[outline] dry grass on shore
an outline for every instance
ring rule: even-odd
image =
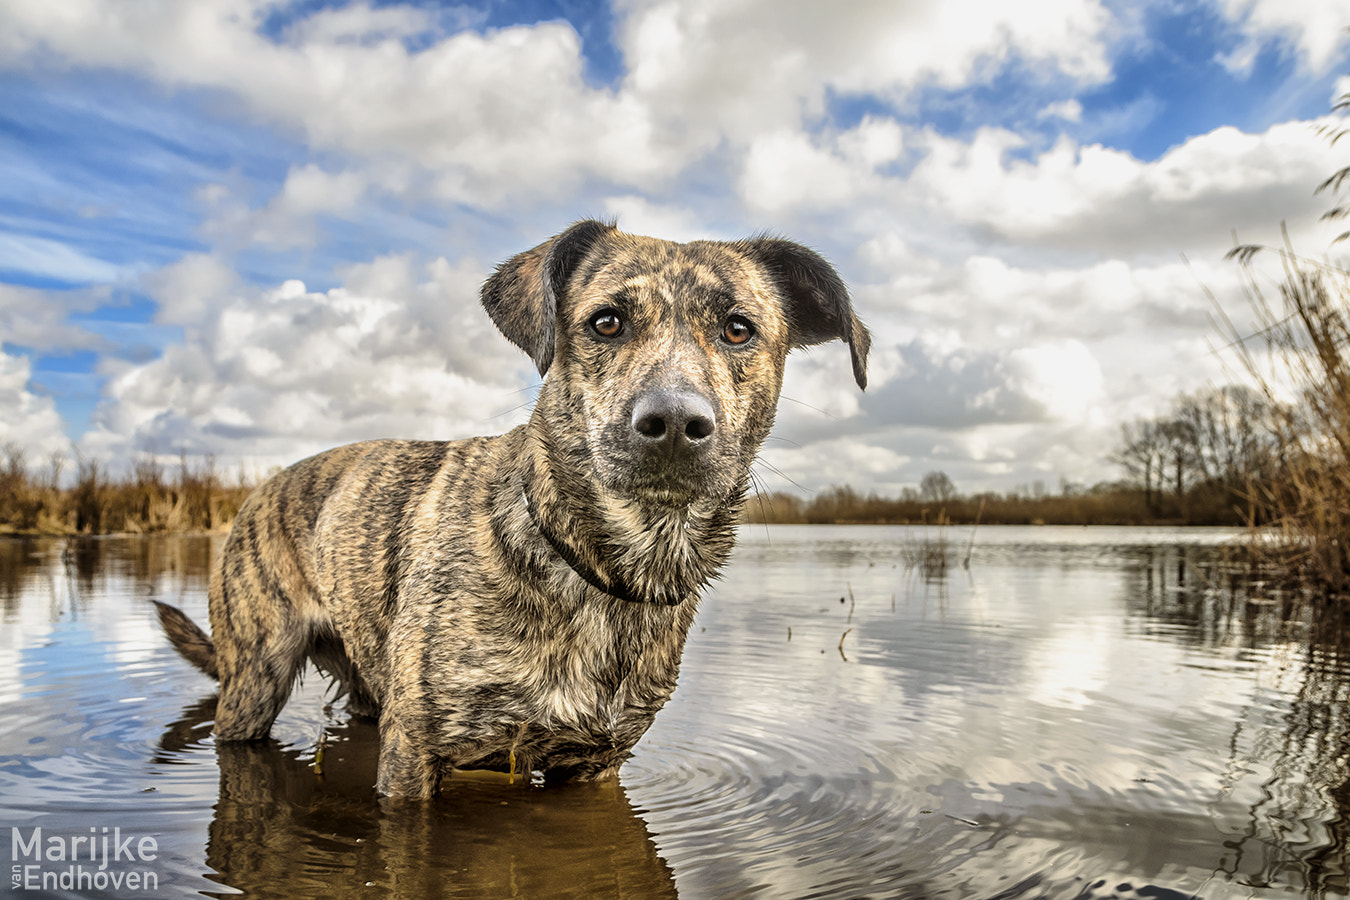
[[[129,474],[111,477],[96,460],[79,460],[73,483],[63,483],[63,459],[53,458],[41,473],[30,466],[22,449],[9,444],[0,450],[0,533],[39,534],[177,533],[210,531],[228,527],[251,488],[243,484],[225,485],[209,461],[196,469],[183,458],[172,477],[162,465],[148,458],[137,464]]]

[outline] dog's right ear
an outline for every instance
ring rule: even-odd
[[[583,220],[575,223],[559,235],[502,263],[486,281],[481,292],[481,303],[501,332],[531,357],[541,376],[545,375],[553,359],[555,342],[555,324],[559,298],[565,290],[570,277],[600,238],[615,230],[615,225],[594,220]]]

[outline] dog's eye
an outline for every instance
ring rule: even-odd
[[[753,325],[743,317],[736,314],[728,318],[724,324],[722,334],[723,340],[729,344],[736,345],[744,344],[754,336],[755,332]]]
[[[589,323],[592,330],[601,337],[610,338],[618,336],[623,331],[623,320],[614,309],[606,309],[597,313],[591,318]]]

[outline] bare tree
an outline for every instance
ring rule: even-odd
[[[1139,419],[1121,426],[1121,447],[1111,455],[1111,460],[1125,468],[1128,479],[1141,487],[1145,494],[1145,504],[1151,510],[1156,509],[1158,488],[1162,479],[1166,448],[1157,421],[1150,419]]]
[[[1272,444],[1272,425],[1267,399],[1256,391],[1239,385],[1230,385],[1179,397],[1174,408],[1174,419],[1184,425],[1193,443],[1188,460],[1193,480],[1215,482],[1234,490],[1241,489],[1265,470]]]
[[[956,488],[954,483],[944,471],[930,471],[920,480],[919,491],[920,499],[927,502],[947,503],[956,497]]]

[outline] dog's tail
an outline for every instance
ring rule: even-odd
[[[179,654],[212,679],[219,680],[216,651],[210,636],[201,630],[187,615],[177,608],[154,600],[159,620],[167,636]]]

